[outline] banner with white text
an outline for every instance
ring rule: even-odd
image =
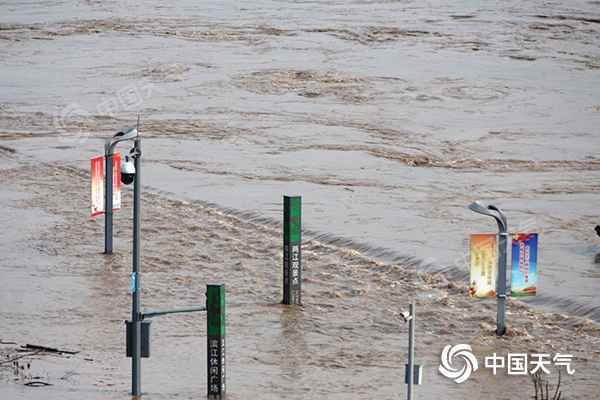
[[[496,297],[497,257],[497,234],[473,234],[470,238],[470,278],[469,293],[471,297],[483,298],[486,297]]]
[[[511,295],[516,297],[535,296],[537,291],[538,271],[537,264],[538,242],[538,233],[531,233],[529,234],[517,234],[513,235],[512,244],[512,263],[511,286]]]

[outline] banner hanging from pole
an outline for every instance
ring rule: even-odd
[[[121,157],[120,153],[115,153],[113,156],[113,210],[120,210],[121,206]]]
[[[104,157],[100,156],[91,159],[91,216],[94,217],[103,214],[104,210]]]
[[[99,156],[91,159],[91,216],[93,217],[104,214],[105,210],[105,156]],[[121,157],[119,153],[115,153],[113,156],[113,211],[121,209]]]
[[[535,296],[537,291],[538,272],[537,265],[538,241],[538,233],[532,233],[530,234],[517,234],[513,235],[512,244],[512,262],[511,285],[511,295],[516,297]]]
[[[497,245],[497,234],[473,234],[470,238],[470,278],[469,293],[471,297],[483,298],[496,296],[497,264],[497,254],[498,250]]]

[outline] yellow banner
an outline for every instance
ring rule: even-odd
[[[496,234],[475,234],[471,235],[470,246],[470,278],[469,293],[471,297],[476,297],[480,298],[487,297],[496,297],[497,259],[497,243]]]

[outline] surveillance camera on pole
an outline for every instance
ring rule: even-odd
[[[130,156],[126,155],[124,159],[122,160],[121,165],[121,180],[123,184],[128,185],[134,182],[135,174],[136,171],[134,161],[132,161]]]
[[[409,322],[410,321],[412,317],[410,313],[410,311],[405,311],[400,314],[400,315],[405,323]]]

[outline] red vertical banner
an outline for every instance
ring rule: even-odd
[[[91,215],[92,217],[104,214],[105,210],[105,203],[104,199],[105,195],[105,157],[101,156],[91,158]],[[120,177],[121,169],[121,157],[119,153],[113,154],[113,210],[119,210],[121,206],[121,181]]]
[[[119,210],[121,207],[121,158],[120,153],[115,153],[113,156],[113,210]]]
[[[100,215],[104,213],[104,176],[105,174],[104,157],[100,156],[91,159],[91,215],[92,217]]]

